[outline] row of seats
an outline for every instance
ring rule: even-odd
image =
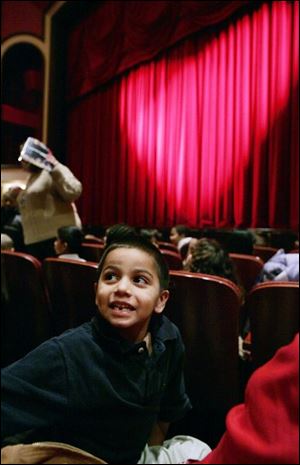
[[[238,276],[246,292],[250,290],[257,281],[263,267],[264,261],[258,256],[244,254],[230,253],[229,255],[235,264]],[[160,244],[160,249],[168,265],[171,270],[182,270],[183,268],[182,259],[176,248],[173,244],[169,244],[164,242]],[[98,263],[103,253],[104,245],[100,244],[87,243],[83,243],[82,248],[82,257],[89,261]]]
[[[2,305],[1,318],[1,344],[2,348],[1,355],[1,365],[5,366],[21,357],[45,340],[64,331],[69,328],[74,327],[90,319],[96,311],[94,288],[96,278],[97,264],[95,263],[64,259],[48,258],[42,263],[29,254],[19,252],[1,251],[1,268],[2,272],[1,287],[1,301]]]
[[[222,425],[229,407],[241,401],[241,381],[240,360],[238,356],[238,342],[240,315],[242,304],[241,290],[229,280],[215,276],[196,273],[189,273],[182,270],[171,270],[170,298],[166,306],[165,313],[179,327],[186,349],[185,376],[188,393],[197,412],[195,423],[199,429],[199,415],[202,419],[207,431],[207,422],[221,412]],[[92,262],[83,262],[67,259],[47,258],[42,264],[31,255],[15,252],[1,251],[2,282],[1,297],[2,303],[1,324],[2,366],[9,364],[21,357],[46,339],[89,320],[96,312],[94,285],[96,281],[97,264]],[[277,348],[291,341],[299,326],[299,284],[288,282],[266,282],[253,287],[246,297],[245,307],[250,319],[252,334],[253,370],[272,357]]]
[[[86,259],[92,261],[99,261],[100,257],[101,257],[103,248],[104,248],[104,244],[92,242],[83,242],[83,253]],[[253,245],[253,251],[252,255],[261,259],[263,263],[269,260],[279,249],[274,247],[269,246],[259,245]],[[178,254],[177,247],[173,244],[169,242],[158,242],[161,251],[168,251],[173,252]],[[290,252],[299,252],[298,248],[297,250],[293,250]],[[178,269],[177,267],[172,269]],[[177,263],[174,264],[177,266]],[[235,255],[235,253],[232,254]]]
[[[2,302],[8,310],[5,315],[4,328],[11,319],[15,328],[20,321],[19,341],[31,338],[32,345],[90,319],[96,310],[94,285],[96,281],[97,264],[92,262],[84,262],[68,259],[47,258],[42,264],[35,258],[30,255],[18,252],[1,251],[1,265],[2,269],[1,294]],[[182,270],[171,270],[171,295],[165,311],[181,330],[186,343],[190,346],[196,330],[195,340],[206,341],[208,337],[215,344],[229,342],[235,346],[223,351],[229,353],[237,353],[236,348],[242,299],[240,289],[229,280],[215,276],[186,272]],[[278,344],[287,343],[293,331],[298,328],[298,296],[299,284],[294,282],[268,282],[255,285],[246,296],[244,310],[250,318],[253,335],[253,357],[257,359],[256,366],[264,362],[266,357],[270,359]],[[28,337],[28,332],[22,330],[29,321],[32,329],[36,326],[35,336]],[[205,342],[204,347],[210,347]]]

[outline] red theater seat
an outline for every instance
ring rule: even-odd
[[[89,243],[84,242],[83,244],[82,242],[82,251],[81,255],[85,260],[90,261],[97,263],[99,263],[101,257],[104,249],[104,244],[98,243]]]
[[[245,254],[229,253],[230,258],[233,260],[240,283],[244,288],[247,293],[256,283],[259,277],[264,264],[260,257]]]
[[[181,256],[178,252],[174,252],[170,250],[167,250],[161,249],[161,252],[165,259],[168,265],[170,270],[182,270],[183,268],[182,260]]]
[[[1,351],[2,355],[1,364],[4,366],[22,357],[31,350],[50,337],[54,334],[53,322],[51,315],[48,297],[42,274],[41,262],[31,255],[19,252],[5,251],[1,251],[1,329]]]
[[[159,241],[158,243],[160,250],[168,250],[179,253],[177,248],[174,244],[169,242],[165,242]]]
[[[246,307],[250,322],[253,367],[257,368],[272,358],[278,348],[291,342],[294,336],[299,330],[299,283],[293,282],[281,282],[270,281],[258,284],[250,291],[246,299]]]
[[[278,250],[277,248],[269,246],[264,246],[254,245],[253,248],[253,255],[260,257],[263,261],[264,262],[268,261]]]
[[[180,271],[170,271],[171,281],[170,297],[165,310],[168,317],[177,324],[181,332],[186,349],[185,372],[187,389],[193,404],[201,410],[210,409],[225,411],[238,402],[239,373],[238,368],[238,350],[239,316],[241,301],[241,293],[238,287],[229,280],[210,275]]]
[[[43,263],[43,270],[51,304],[55,320],[55,330],[57,335],[64,331],[64,330],[78,326],[83,323],[90,320],[96,311],[94,283],[96,282],[97,263],[81,262],[77,260],[53,258],[46,258]]]

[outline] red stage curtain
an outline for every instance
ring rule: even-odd
[[[236,11],[251,3],[255,5],[257,2],[245,0],[225,1],[206,1],[150,0],[112,0],[114,1],[99,2],[99,6],[73,30],[69,37],[69,46],[71,50],[68,61],[68,96],[70,100],[86,94],[118,74],[143,61],[149,60],[165,49],[186,36],[205,27],[214,25],[226,19]]]
[[[137,67],[73,105],[69,112],[68,143],[68,163],[83,182],[84,190],[78,205],[84,223],[105,225],[123,221],[135,225],[171,226],[176,223],[186,223],[193,227],[261,227],[298,228],[298,162],[298,123],[299,55],[298,2],[266,2],[257,10],[247,14],[216,33],[211,32],[193,36],[149,63]]]

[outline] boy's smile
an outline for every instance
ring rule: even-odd
[[[144,339],[147,332],[152,313],[162,313],[169,294],[167,290],[161,291],[156,265],[154,260],[147,252],[134,248],[121,247],[111,251],[107,256],[100,276],[96,290],[96,301],[100,314],[113,326],[118,329],[120,333],[124,338],[134,342],[138,342]]]

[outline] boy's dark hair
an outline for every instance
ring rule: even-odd
[[[108,246],[114,242],[121,240],[125,240],[129,238],[134,238],[138,236],[137,232],[136,232],[135,228],[123,223],[119,223],[121,224],[115,224],[106,229],[106,246]]]
[[[63,226],[65,227],[60,227],[57,231],[57,237],[63,242],[67,243],[68,245],[68,250],[72,253],[76,253],[80,254],[81,250],[81,248],[84,236],[82,230],[79,228],[75,226]]]
[[[97,273],[97,278],[98,280],[102,271],[105,260],[108,254],[113,250],[120,248],[135,248],[145,252],[153,258],[157,269],[161,290],[168,289],[169,287],[169,271],[168,266],[163,256],[157,247],[153,244],[147,239],[142,237],[137,236],[123,239],[112,243],[105,248],[99,263]]]

